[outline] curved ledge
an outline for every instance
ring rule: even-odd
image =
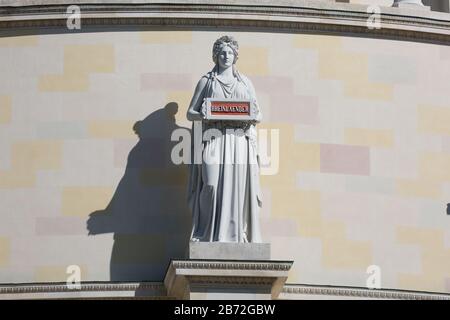
[[[83,282],[79,290],[69,289],[65,283],[50,283],[16,284],[0,285],[0,299],[32,299],[53,298],[57,299],[64,298],[90,298],[97,299],[101,298],[124,299],[137,299],[141,298],[146,299],[173,299],[173,297],[168,296],[163,282],[131,282],[123,283],[101,282]],[[374,290],[363,288],[350,287],[328,286],[285,284],[279,297],[281,299],[305,299],[316,298],[321,296],[325,298],[354,299],[396,299],[419,300],[450,300],[450,295],[446,294],[411,291],[382,289]]]
[[[165,3],[145,3],[145,1],[107,1],[91,0],[79,5],[82,13],[82,32],[96,30],[103,28],[146,27],[161,28],[245,28],[252,31],[279,32],[303,32],[337,34],[347,34],[366,37],[389,38],[404,40],[450,44],[450,14],[430,11],[429,10],[382,7],[380,17],[381,29],[369,29],[366,24],[371,15],[367,11],[367,6],[351,4],[302,0],[285,0],[273,5],[267,0],[225,0],[211,4],[193,0],[171,1]],[[43,5],[41,0],[31,1],[31,5],[20,5],[21,1],[9,1],[0,6],[0,30],[3,35],[22,32],[37,33],[50,29],[54,32],[75,32],[66,29],[67,5],[77,1],[54,0],[52,5]]]
[[[343,298],[376,299],[387,299],[420,300],[450,300],[450,295],[446,294],[426,292],[384,289],[372,289],[352,287],[327,286],[309,285],[302,285],[286,284],[283,288],[280,298],[283,299],[295,299],[294,295],[307,296],[318,296]]]

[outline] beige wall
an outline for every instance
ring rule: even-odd
[[[211,45],[216,38],[228,32],[206,31],[124,31],[116,32],[38,35],[0,38],[0,283],[66,281],[66,266],[74,264],[81,266],[83,280],[162,280],[170,257],[182,257],[190,230],[190,215],[185,205],[186,167],[170,163],[170,134],[177,127],[190,127],[184,116],[194,87],[200,76],[212,68]],[[277,175],[262,177],[263,203],[261,218],[264,240],[272,244],[273,259],[291,259],[295,261],[288,283],[303,283],[366,286],[367,266],[375,264],[382,268],[382,287],[450,292],[450,217],[445,213],[450,197],[450,115],[448,75],[450,71],[450,48],[439,45],[335,36],[271,33],[231,32],[241,44],[238,68],[253,81],[265,118],[260,128],[280,129],[280,169]],[[132,129],[139,120],[141,140]]]

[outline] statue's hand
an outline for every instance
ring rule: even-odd
[[[259,107],[256,102],[257,101],[253,101],[252,106],[252,110],[255,116],[255,119],[251,121],[253,123],[251,124],[256,124],[260,122],[262,118],[262,115],[259,109]]]

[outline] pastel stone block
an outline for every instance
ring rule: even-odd
[[[339,145],[329,144],[321,144],[320,154],[321,158],[321,172],[328,173],[335,173],[359,175],[370,175],[370,157],[369,148],[360,146]]]
[[[5,124],[10,123],[12,116],[11,97],[9,96],[0,96],[0,124]]]
[[[189,259],[197,259],[242,260],[270,260],[270,243],[231,243],[209,242],[189,242]]]
[[[419,132],[443,135],[450,135],[450,128],[448,124],[450,120],[450,108],[445,107],[423,106],[418,106],[418,128]]]
[[[5,266],[9,263],[10,253],[10,242],[9,238],[4,237],[0,237],[0,268],[1,266]]]

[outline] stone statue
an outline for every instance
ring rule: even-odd
[[[187,113],[188,121],[202,121],[202,135],[200,143],[202,159],[200,164],[191,164],[190,169],[188,196],[188,203],[193,216],[193,224],[191,236],[191,241],[219,242],[260,243],[261,239],[259,221],[259,209],[262,205],[260,193],[259,176],[259,157],[257,147],[256,123],[260,122],[262,118],[257,102],[254,88],[250,80],[238,72],[235,65],[238,58],[238,43],[233,37],[223,36],[214,43],[212,53],[212,58],[215,64],[214,68],[200,79],[197,85]],[[253,121],[214,121],[206,119],[205,102],[207,98],[213,98],[235,100],[243,99],[249,101],[256,115]],[[205,133],[214,129],[215,134],[211,135]],[[193,132],[195,127],[193,122]]]

